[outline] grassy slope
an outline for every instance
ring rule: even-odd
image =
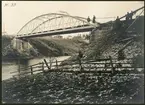
[[[119,35],[120,31],[117,32],[117,34],[110,33],[112,32],[108,30],[109,31],[101,30],[97,30],[93,33],[94,35],[94,41],[92,41],[85,53],[86,58],[108,57],[108,56],[117,57],[117,55],[114,56],[114,54],[122,48],[127,42],[128,41],[121,43],[117,43],[116,41],[122,40],[131,37],[124,34],[120,34]],[[136,40],[127,47],[124,50],[126,57],[131,57],[139,55],[143,55],[144,46],[143,42],[144,44],[143,38],[144,34],[143,27],[144,27],[143,22],[142,22],[144,18],[143,17],[139,17],[141,18],[135,22],[131,27],[130,29],[129,27],[129,31],[135,31],[140,35],[142,36],[140,38]]]
[[[10,44],[11,44],[11,41],[13,37],[7,35],[3,35],[2,38],[2,49],[3,49]]]
[[[30,39],[29,42],[31,42],[31,46],[32,45],[36,48],[37,48],[40,53],[45,56],[57,56],[70,55],[74,55],[77,51],[78,53],[78,49],[83,46],[85,45],[85,46],[87,45],[86,42],[85,42],[81,39],[67,39],[51,38],[36,38],[34,39]]]

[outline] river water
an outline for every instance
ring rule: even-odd
[[[24,67],[25,68],[30,65],[36,64],[40,62],[44,62],[43,61],[45,58],[48,62],[50,60],[49,56],[48,58],[46,57],[42,57],[44,58],[38,58],[27,60],[20,60],[19,62],[17,61],[9,61],[11,60],[3,61],[2,64],[2,80],[5,80],[11,78],[13,74],[11,72],[17,71],[19,67],[19,63],[20,65],[20,67]],[[52,59],[56,60],[57,58],[58,61],[62,61],[69,58],[71,56],[62,56],[53,58]]]

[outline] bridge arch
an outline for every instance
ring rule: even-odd
[[[31,34],[36,33],[48,31],[59,29],[64,29],[68,27],[73,27],[80,26],[89,25],[95,27],[97,27],[99,24],[97,21],[96,24],[87,22],[87,18],[85,18],[77,16],[72,16],[68,14],[56,13],[47,13],[49,14],[44,14],[36,17],[27,22],[18,32],[17,34],[18,36]]]

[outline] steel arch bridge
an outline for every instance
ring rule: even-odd
[[[79,32],[83,32],[90,31],[94,28],[99,26],[100,23],[96,22],[97,23],[92,23],[87,21],[87,18],[85,18],[77,16],[72,16],[68,14],[56,13],[47,13],[49,14],[44,14],[36,17],[31,20],[24,25],[19,31],[16,38],[20,39],[24,39],[34,37],[48,36],[55,35],[66,34]]]

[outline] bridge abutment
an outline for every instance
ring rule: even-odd
[[[14,39],[12,43],[14,49],[16,49],[21,52],[24,51],[29,50],[30,49],[30,45],[29,42],[24,41],[19,39]]]

